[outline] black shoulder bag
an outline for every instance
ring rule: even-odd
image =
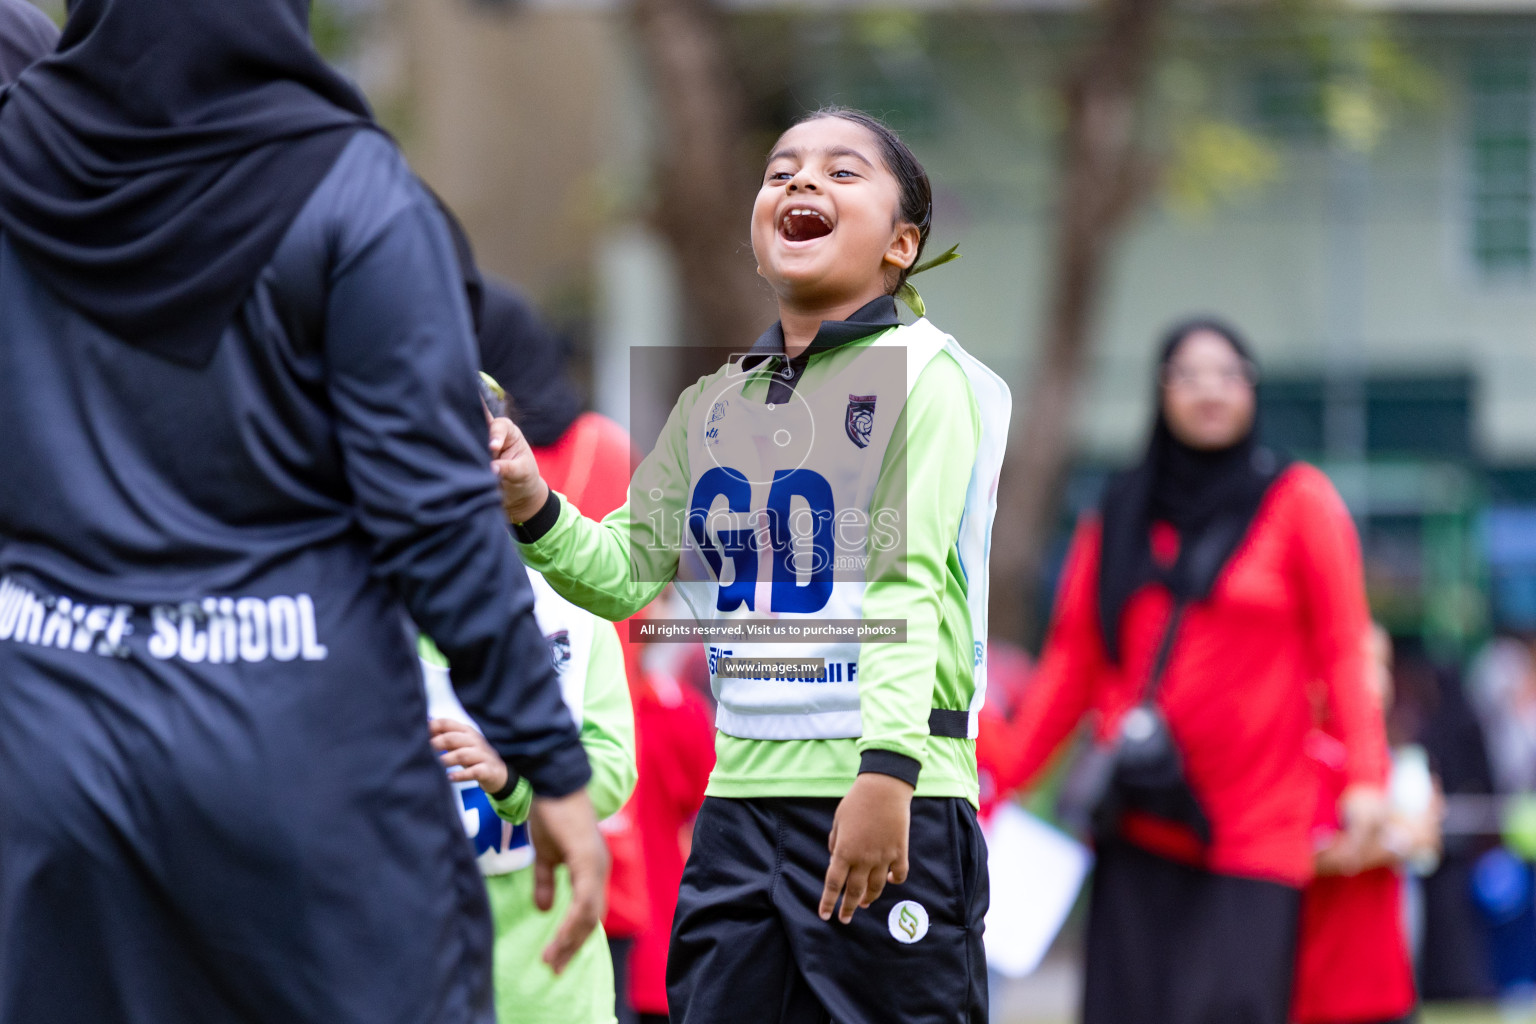
[[[1190,828],[1202,843],[1210,843],[1211,825],[1188,784],[1179,750],[1156,699],[1187,602],[1182,599],[1175,602],[1140,701],[1124,715],[1114,734],[1104,742],[1092,737],[1069,769],[1058,798],[1058,819],[1068,830],[1080,836],[1102,841],[1118,834],[1122,814],[1133,809]]]

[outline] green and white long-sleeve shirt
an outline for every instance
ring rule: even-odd
[[[918,796],[978,798],[972,740],[930,734],[931,711],[975,712],[983,658],[986,551],[1008,410],[1006,386],[924,321],[899,328],[889,299],[867,306],[848,321],[827,323],[804,355],[786,360],[777,326],[753,349],[758,358],[729,363],[689,388],[677,400],[655,446],[631,478],[630,502],[597,523],[557,496],[516,532],[524,559],[567,599],[608,619],[623,620],[645,606],[674,578],[703,622],[810,621],[851,607],[862,620],[904,620],[906,642],[833,645],[822,682],[807,684],[761,679],[713,679],[721,705],[716,766],[707,792],[717,797],[842,797],[862,769],[915,780]],[[824,539],[841,568],[845,535],[777,526],[808,510],[812,523],[829,496],[833,532],[852,503],[864,517],[853,575],[818,573],[815,547]],[[712,665],[741,651],[742,643],[710,641]],[[756,644],[753,654],[795,656],[795,647]]]

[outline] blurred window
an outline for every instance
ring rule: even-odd
[[[1254,70],[1248,81],[1249,104],[1253,122],[1259,130],[1269,135],[1294,141],[1320,141],[1327,135],[1322,86],[1318,76],[1299,64],[1287,65],[1265,65]]]
[[[1533,256],[1533,151],[1536,105],[1533,101],[1533,54],[1529,43],[1503,43],[1475,46],[1466,65],[1470,116],[1471,246],[1478,270],[1488,274],[1526,273],[1531,269]]]
[[[1368,455],[1375,456],[1464,459],[1472,456],[1473,380],[1469,374],[1371,376],[1365,379]],[[1259,395],[1265,442],[1304,456],[1322,456],[1324,444],[1323,424],[1326,381],[1321,377],[1267,378],[1260,382]]]

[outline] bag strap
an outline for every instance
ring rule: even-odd
[[[1175,600],[1139,704],[1150,707],[1154,702],[1170,659],[1174,640],[1188,605],[1193,598],[1206,596],[1214,585],[1234,546],[1248,528],[1247,522],[1226,524],[1226,529],[1207,530],[1190,553],[1190,566],[1200,584],[1197,595],[1175,596]],[[1234,528],[1237,532],[1235,537],[1229,535]]]
[[[1151,706],[1154,702],[1163,680],[1171,655],[1174,640],[1179,628],[1187,603],[1185,598],[1177,598],[1174,603],[1141,698],[1139,702],[1141,706]]]

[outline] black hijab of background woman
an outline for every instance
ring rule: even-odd
[[[0,93],[0,230],[44,286],[117,339],[190,366],[206,365],[226,327],[299,212],[356,130],[373,127],[370,110],[357,90],[317,55],[308,35],[309,0],[74,0],[58,49]]]
[[[1147,452],[1139,464],[1110,478],[1102,501],[1102,552],[1099,587],[1100,630],[1111,662],[1120,662],[1120,618],[1132,594],[1148,583],[1162,583],[1178,598],[1194,602],[1208,597],[1222,568],[1244,538],[1271,484],[1278,478],[1290,460],[1257,443],[1257,414],[1242,437],[1229,447],[1209,451],[1192,448],[1176,438],[1168,425],[1162,389],[1181,343],[1195,333],[1212,332],[1228,342],[1247,370],[1250,387],[1256,380],[1256,366],[1249,346],[1235,328],[1217,319],[1203,318],[1181,321],[1165,335],[1158,365],[1157,412]],[[1154,523],[1169,523],[1179,535],[1178,558],[1170,565],[1159,565],[1150,547]]]

